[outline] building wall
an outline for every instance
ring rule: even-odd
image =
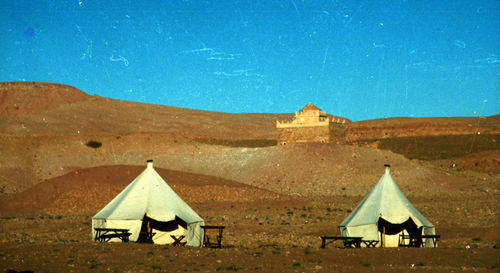
[[[342,144],[346,144],[345,135],[346,128],[344,124],[340,123],[332,123],[334,122],[330,123],[330,141],[331,143]]]
[[[277,135],[277,144],[280,145],[297,142],[309,142],[332,143],[340,144],[345,142],[345,126],[346,120],[338,117],[329,117],[326,112],[322,111],[312,104],[308,104],[297,113],[296,112],[293,121],[276,121]]]
[[[284,145],[289,143],[298,142],[315,142],[330,143],[330,126],[317,126],[307,127],[297,127],[277,128],[277,135],[278,145]]]

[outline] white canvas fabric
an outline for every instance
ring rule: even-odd
[[[161,222],[167,222],[175,220],[177,216],[187,224],[187,230],[180,225],[177,229],[166,232],[153,229],[154,234],[153,243],[166,244],[174,242],[170,235],[184,235],[187,239],[186,245],[193,246],[201,246],[203,238],[203,231],[200,227],[205,224],[203,219],[179,197],[154,169],[152,162],[148,162],[146,169],[137,177],[121,192],[117,196],[92,218],[92,233],[94,238],[95,232],[94,228],[122,228],[129,229],[132,234],[129,241],[135,241],[138,239],[143,219],[145,215],[153,220]]]
[[[435,229],[432,223],[425,218],[411,203],[400,190],[393,179],[390,173],[390,168],[386,167],[384,174],[375,186],[347,218],[339,226],[342,236],[347,237],[362,237],[366,240],[381,240],[381,232],[379,232],[378,223],[380,218],[390,223],[399,225],[404,223],[410,219],[422,230],[422,235],[435,235]],[[383,239],[386,247],[397,247],[401,232],[393,235],[384,235]],[[425,247],[433,247],[433,243],[430,239],[424,241]],[[382,246],[379,242],[378,246]]]

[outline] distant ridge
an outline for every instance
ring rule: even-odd
[[[20,116],[57,108],[65,104],[69,104],[85,100],[91,97],[90,95],[71,86],[53,83],[27,82],[0,82],[0,118]]]

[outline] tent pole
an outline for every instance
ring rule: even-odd
[[[383,226],[382,231],[381,238],[382,236],[381,241],[382,241],[381,246],[384,247],[385,247],[385,226]]]

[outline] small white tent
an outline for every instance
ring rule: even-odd
[[[425,235],[435,235],[435,228],[410,202],[400,190],[394,181],[390,173],[390,165],[385,165],[385,173],[374,187],[354,210],[339,226],[342,236],[347,237],[363,237],[363,240],[379,240],[378,246],[393,247],[397,247],[399,244],[400,235],[404,233],[411,236]],[[423,243],[427,247],[433,247],[434,245],[431,239],[424,239]]]
[[[169,235],[173,235],[178,237],[184,235],[183,242],[190,246],[194,246],[198,247],[202,245],[203,235],[202,225],[204,225],[204,220],[177,195],[172,189],[153,168],[152,160],[148,160],[146,169],[137,177],[121,192],[108,204],[92,218],[92,230],[93,238],[95,235],[95,228],[114,228],[129,229],[130,235],[130,241],[138,241],[141,230],[144,231],[146,222],[155,234],[152,238],[154,243],[161,244],[169,244],[174,242],[173,238]],[[119,239],[115,238],[110,241],[119,241]]]

